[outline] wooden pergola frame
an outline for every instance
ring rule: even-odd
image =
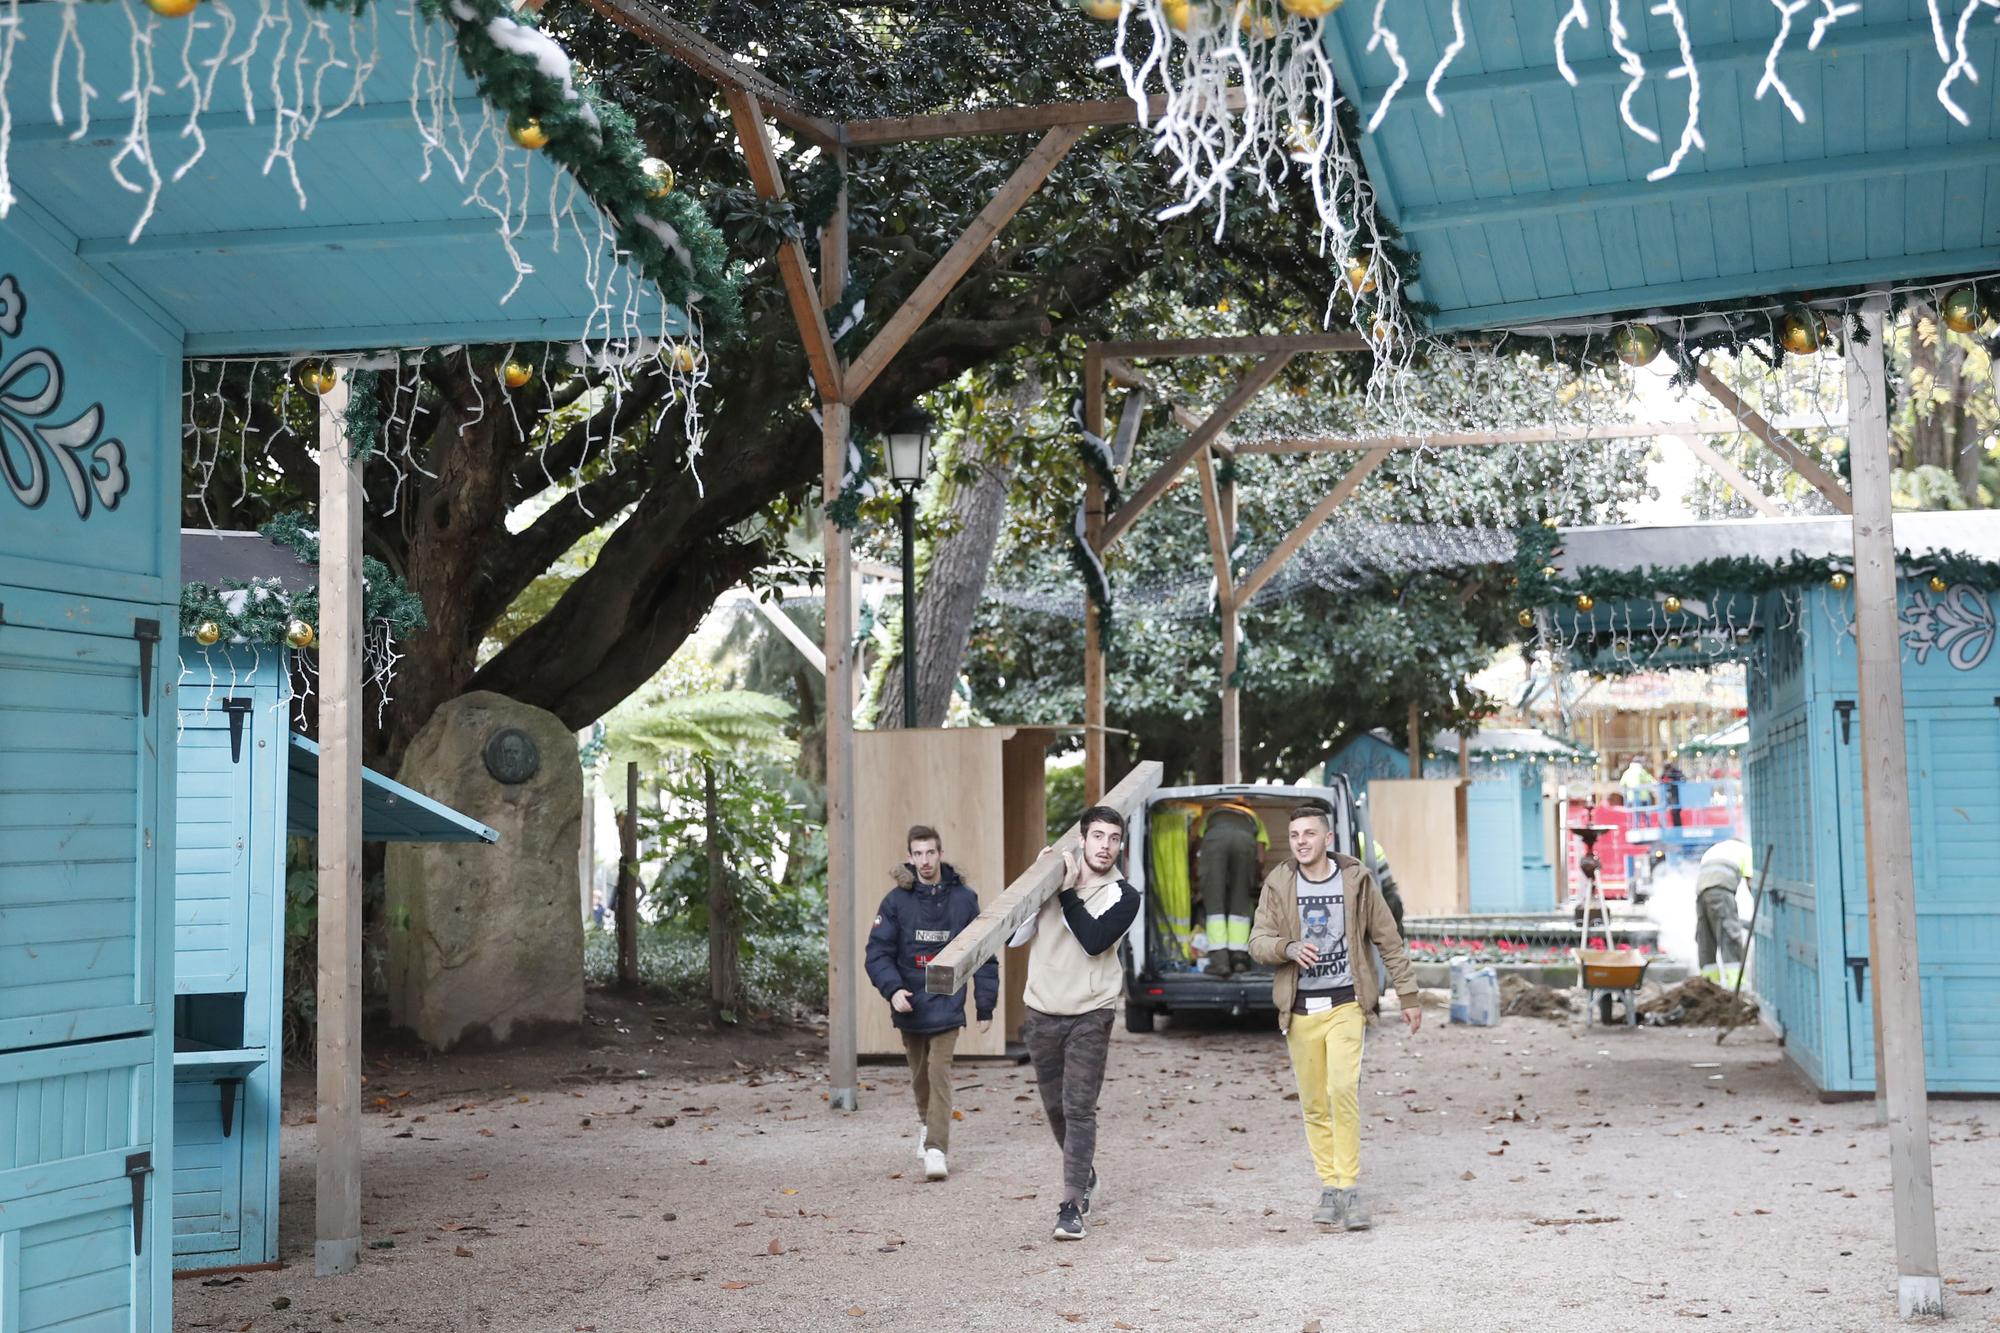
[[[1165,400],[1188,436],[1117,509],[1106,513],[1103,482],[1093,476],[1086,484],[1085,539],[1100,558],[1193,466],[1197,469],[1216,580],[1222,640],[1221,691],[1222,781],[1241,783],[1240,694],[1236,685],[1238,621],[1245,606],[1394,452],[1424,448],[1518,446],[1543,443],[1675,436],[1762,515],[1778,516],[1782,511],[1727,459],[1700,439],[1701,435],[1750,433],[1763,441],[1842,513],[1853,513],[1853,503],[1838,481],[1786,435],[1786,430],[1820,426],[1807,418],[1773,425],[1703,366],[1697,380],[1730,415],[1727,419],[1373,437],[1311,437],[1224,444],[1223,435],[1231,423],[1299,354],[1366,351],[1366,342],[1356,333],[1103,341],[1087,346],[1084,362],[1084,425],[1093,435],[1105,435],[1107,380],[1130,387],[1141,407],[1148,398]],[[1358,453],[1360,457],[1263,561],[1237,578],[1228,555],[1235,543],[1234,485],[1218,484],[1212,456]],[[1258,356],[1223,402],[1204,416],[1175,403],[1132,364],[1134,360]],[[1104,791],[1106,779],[1105,667],[1096,605],[1085,600],[1085,786],[1089,799]],[[1118,462],[1128,459],[1137,428],[1129,398],[1113,452]]]
[[[821,269],[816,276],[802,241],[794,239],[779,249],[778,267],[819,398],[822,433],[822,484],[825,503],[832,504],[844,488],[853,407],[1090,128],[1138,123],[1138,109],[1127,99],[1006,107],[837,122],[811,113],[781,85],[647,0],[588,0],[592,7],[718,86],[727,101],[754,188],[761,199],[782,200],[786,189],[769,122],[828,153],[846,174],[849,151],[960,137],[1041,133],[1040,141],[857,357],[844,362],[825,318],[846,287],[848,249],[845,186],[820,236]],[[858,1105],[856,891],[853,815],[854,749],[852,707],[834,703],[854,699],[852,552],[847,534],[830,520],[821,525],[825,579],[824,669],[828,698],[826,775],[830,1104],[849,1111]],[[1139,413],[1133,412],[1127,439],[1136,435]],[[1243,104],[1239,92],[1228,99],[1235,110]]]

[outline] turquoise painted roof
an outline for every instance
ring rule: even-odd
[[[1993,115],[2000,74],[1993,23],[1972,23],[1969,50],[1986,80],[1954,87],[1972,124],[1952,121],[1935,95],[1942,72],[1923,3],[1873,0],[1829,29],[1818,51],[1805,50],[1816,6],[1797,19],[1778,66],[1806,116],[1797,124],[1774,92],[1754,98],[1779,21],[1771,3],[1683,0],[1701,81],[1700,129],[1705,141],[1664,181],[1646,177],[1669,159],[1687,116],[1687,81],[1666,76],[1681,60],[1673,25],[1642,0],[1625,0],[1620,9],[1648,72],[1632,109],[1662,140],[1647,144],[1622,125],[1618,105],[1627,80],[1611,50],[1605,4],[1588,0],[1591,28],[1571,28],[1566,51],[1580,86],[1567,86],[1555,67],[1553,36],[1570,0],[1467,1],[1467,41],[1438,86],[1445,116],[1427,106],[1423,86],[1452,35],[1451,0],[1401,0],[1386,12],[1411,72],[1376,132],[1362,136],[1362,159],[1384,209],[1421,260],[1415,295],[1439,308],[1432,327],[1451,330],[1509,327],[1659,306],[1726,301],[1859,284],[2000,270],[2000,151]],[[1384,48],[1368,52],[1373,4],[1347,3],[1326,24],[1326,44],[1340,85],[1367,123],[1397,73]]]
[[[48,92],[66,6],[37,0],[20,5],[23,38],[12,55],[11,183],[20,197],[0,232],[79,255],[110,285],[182,335],[189,355],[565,340],[619,333],[605,324],[605,298],[612,309],[640,311],[647,332],[661,332],[662,297],[640,274],[616,262],[593,203],[549,156],[506,145],[514,177],[506,186],[489,176],[484,193],[503,208],[511,208],[516,251],[534,271],[501,303],[517,279],[500,231],[500,215],[469,198],[478,175],[492,163],[495,129],[477,154],[471,180],[460,180],[444,152],[428,155],[412,109],[413,81],[423,61],[442,62],[457,73],[437,102],[453,130],[470,138],[485,124],[506,131],[458,63],[450,27],[410,17],[406,0],[375,0],[357,16],[275,0],[273,12],[305,28],[305,14],[328,24],[328,39],[350,65],[373,53],[374,66],[348,107],[349,71],[320,69],[320,48],[283,82],[293,111],[280,116],[264,54],[249,62],[249,77],[227,64],[215,78],[212,101],[198,119],[203,155],[180,181],[172,174],[195,153],[195,139],[182,136],[194,107],[183,84],[182,44],[193,30],[195,64],[219,42],[223,0],[207,0],[192,19],[152,22],[155,86],[147,113],[162,182],[153,214],[136,240],[127,240],[147,204],[109,170],[134,115],[118,97],[129,86],[134,46],[130,17],[151,18],[138,0],[72,6],[90,82],[97,90],[88,133],[72,141],[78,123],[72,82],[65,78],[66,123],[56,123]],[[321,115],[287,158],[272,156],[280,128],[322,75]],[[259,18],[255,6],[237,6],[234,52]],[[552,201],[574,201],[558,250]],[[260,40],[267,55],[281,40],[301,45],[302,32],[267,31]],[[125,179],[144,184],[144,166],[127,157]]]

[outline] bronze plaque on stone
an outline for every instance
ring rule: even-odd
[[[517,785],[533,779],[539,770],[539,752],[533,740],[524,730],[508,727],[496,732],[487,742],[483,751],[483,760],[488,773],[498,782],[509,785]]]

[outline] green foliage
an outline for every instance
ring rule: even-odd
[[[301,620],[319,631],[318,586],[291,593],[273,584],[247,584],[231,580],[222,589],[196,582],[185,584],[180,595],[180,623],[186,632],[208,620],[216,623],[225,642],[240,642],[276,647],[286,646],[290,621]],[[362,621],[365,633],[385,629],[392,639],[402,640],[423,629],[426,622],[421,602],[403,581],[378,560],[364,556]],[[319,542],[302,515],[291,513],[277,516],[260,529],[261,534],[290,548],[308,565],[318,564]],[[232,610],[226,594],[241,593],[241,608]]]
[[[318,969],[318,882],[315,839],[289,836],[286,841],[284,876],[284,915],[281,1029],[284,1048],[293,1053],[311,1052],[316,1040]],[[386,880],[379,873],[362,880],[364,920],[378,920],[386,894]],[[366,934],[363,941],[363,970],[372,983],[381,980],[383,967],[382,946],[374,935]]]
[[[1085,771],[1082,763],[1048,765],[1045,772],[1046,838],[1051,844],[1077,822],[1085,806]]]
[[[748,1009],[803,1019],[826,1011],[827,950],[823,913],[816,927],[803,933],[753,934],[746,936],[742,974],[745,1001]],[[679,1003],[706,1004],[709,984],[707,944],[703,932],[683,921],[641,925],[638,943],[638,962],[642,985],[665,998]],[[615,985],[617,975],[616,942],[613,932],[594,928],[585,931],[584,961],[586,981],[597,986]]]
[[[634,701],[616,711],[608,731],[608,741],[615,760],[637,756],[638,751],[650,751],[654,756],[679,755],[720,756],[730,752],[784,755],[792,748],[783,728],[792,711],[782,701],[770,696],[741,690],[721,690],[644,702]]]
[[[777,863],[799,821],[800,811],[768,773],[719,762],[716,766],[717,822],[713,831],[721,846],[724,879],[746,933],[796,934],[810,931],[824,916],[824,896],[819,884],[781,883]],[[708,832],[704,827],[704,777],[698,765],[666,768],[658,785],[665,807],[642,804],[640,823],[642,846],[664,863],[647,890],[648,899],[662,917],[705,931],[708,924]]]

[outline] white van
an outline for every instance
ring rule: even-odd
[[[1241,1014],[1255,1010],[1272,1012],[1270,967],[1261,965],[1227,976],[1207,975],[1201,942],[1203,919],[1190,906],[1199,895],[1198,839],[1187,838],[1185,877],[1164,860],[1179,839],[1165,831],[1188,815],[1224,803],[1249,806],[1258,815],[1270,844],[1260,855],[1258,884],[1273,866],[1289,858],[1288,832],[1291,812],[1302,804],[1322,804],[1332,813],[1335,851],[1353,856],[1356,842],[1350,793],[1345,778],[1336,776],[1330,786],[1206,785],[1158,789],[1134,819],[1129,841],[1128,880],[1142,892],[1142,905],[1122,948],[1127,977],[1126,1026],[1132,1032],[1151,1032],[1157,1015],[1201,1011]],[[1156,816],[1164,827],[1155,839]]]

